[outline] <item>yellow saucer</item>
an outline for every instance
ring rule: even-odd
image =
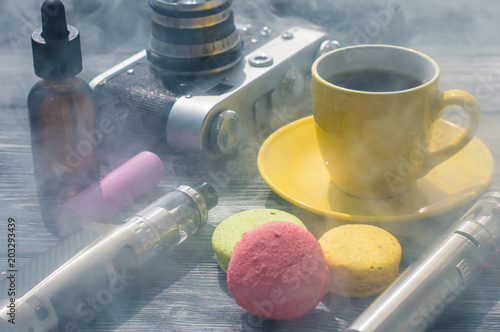
[[[362,199],[345,194],[332,183],[322,160],[316,140],[315,126],[313,117],[309,116],[288,124],[275,132],[261,146],[258,156],[258,167],[261,175],[268,185],[280,196],[292,203],[314,213],[343,220],[370,222],[399,221],[428,217],[442,213],[467,202],[481,193],[490,181],[493,173],[493,158],[490,151],[480,139],[474,138],[466,147],[451,158],[436,167],[424,177],[418,180],[412,188],[394,198],[386,199]],[[452,136],[460,134],[461,128],[443,120],[435,123]]]

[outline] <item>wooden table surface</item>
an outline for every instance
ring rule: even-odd
[[[271,207],[294,213],[302,219],[316,236],[343,221],[329,220],[305,211],[283,200],[268,187],[258,173],[255,161],[257,146],[254,153],[232,158],[241,171],[236,174],[229,174],[226,161],[208,162],[198,155],[193,157],[162,155],[168,173],[156,191],[127,209],[123,214],[130,214],[144,206],[155,195],[183,184],[194,186],[203,180],[211,183],[219,193],[219,204],[209,213],[209,223],[190,239],[157,261],[129,290],[120,303],[113,304],[112,314],[95,322],[89,329],[97,331],[340,331],[375,298],[351,299],[328,294],[313,312],[300,319],[291,321],[265,321],[250,314],[236,304],[227,288],[225,274],[219,269],[211,248],[211,236],[217,224],[234,213],[253,208]],[[315,13],[314,19],[302,20],[288,17],[290,24],[329,23],[329,17],[322,17],[316,5],[325,6],[324,16],[333,13],[333,7],[344,14],[345,21],[333,22],[329,30],[345,45],[358,42],[391,43],[416,48],[436,59],[441,68],[441,86],[443,90],[453,88],[463,89],[474,95],[481,105],[482,117],[477,135],[490,149],[495,160],[495,171],[487,190],[500,190],[500,48],[499,40],[500,22],[496,16],[500,9],[496,0],[487,0],[475,3],[468,1],[397,1],[360,2],[359,6],[342,6],[337,2],[326,0],[310,3],[310,11]],[[26,264],[57,243],[58,239],[47,231],[42,224],[35,190],[26,102],[29,89],[38,80],[33,73],[29,35],[39,24],[39,0],[0,3],[0,70],[0,271],[7,270],[7,218],[15,218],[17,225],[17,265]],[[148,38],[149,13],[148,2],[112,0],[104,4],[97,1],[67,1],[68,22],[77,26],[82,34],[82,47],[84,51],[84,70],[80,76],[88,81],[100,73],[144,48]],[[500,258],[487,267],[468,289],[429,327],[428,331],[500,331]],[[378,225],[391,231],[400,241],[403,247],[402,271],[455,220],[471,205],[472,201],[454,210],[428,219]],[[368,33],[377,21],[374,16],[395,3],[399,3],[404,12],[387,27],[379,24],[379,33]],[[266,4],[266,0],[244,5],[242,0],[234,0],[235,8],[250,7],[246,13]],[[358,9],[357,15],[347,15]],[[108,16],[97,16],[99,11]],[[453,117],[453,108],[447,115]],[[0,294],[0,299],[6,298],[6,294]]]

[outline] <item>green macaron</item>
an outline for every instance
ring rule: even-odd
[[[298,225],[306,229],[306,226],[296,217],[288,213],[274,209],[251,209],[253,210],[242,211],[231,216],[222,221],[216,228],[212,236],[212,246],[218,263],[222,270],[226,272],[228,268],[230,258],[232,254],[234,247],[242,237],[244,233],[252,229],[258,225],[274,221],[287,221]]]

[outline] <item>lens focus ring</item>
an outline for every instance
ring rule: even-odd
[[[148,59],[152,70],[161,76],[165,76],[173,73],[187,75],[210,73],[217,72],[232,67],[241,60],[242,46],[240,38],[235,28],[233,15],[230,6],[232,0],[184,0],[170,1],[150,0],[151,6],[154,12],[152,22],[152,30],[148,48]]]

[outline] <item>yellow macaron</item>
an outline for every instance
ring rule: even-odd
[[[360,224],[350,224],[337,227],[328,231],[320,238],[319,242],[323,250],[328,265],[330,269],[330,282],[329,291],[347,297],[361,297],[370,296],[380,293],[394,281],[397,276],[402,252],[400,244],[395,237],[388,232],[378,227]]]

